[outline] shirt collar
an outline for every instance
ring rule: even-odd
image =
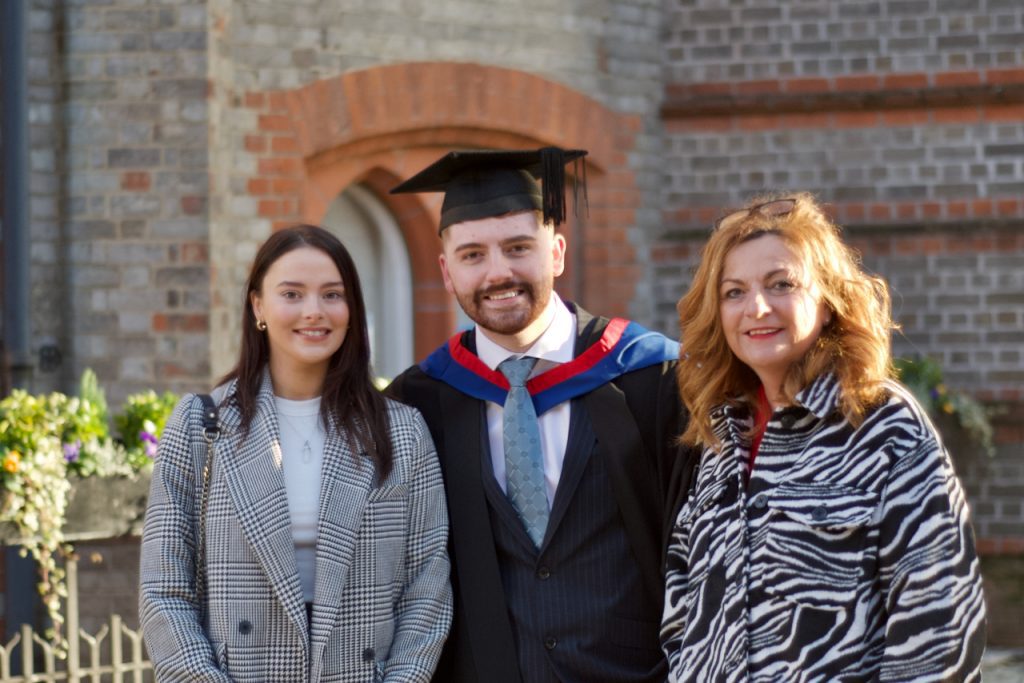
[[[550,316],[551,320],[544,332],[526,351],[521,354],[508,350],[499,345],[483,334],[478,326],[474,329],[477,356],[492,370],[509,357],[527,356],[534,357],[547,362],[537,364],[543,366],[568,362],[573,358],[575,338],[575,318],[556,293],[552,292],[551,298],[544,314]]]
[[[833,372],[824,372],[798,393],[795,398],[796,402],[820,419],[823,419],[838,408],[841,390],[840,383]]]
[[[823,419],[838,409],[841,391],[841,387],[835,374],[829,371],[821,374],[795,396],[795,405],[807,410],[819,419]],[[712,419],[720,419],[727,415],[733,420],[741,418],[751,423],[751,417],[747,408],[736,409],[726,403],[712,412]],[[795,406],[790,406],[780,410],[793,410]]]

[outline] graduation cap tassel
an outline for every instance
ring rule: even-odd
[[[542,176],[542,200],[543,214],[545,221],[554,221],[557,225],[565,221],[565,199],[564,195],[565,157],[563,150],[554,147],[540,149]]]
[[[574,212],[578,217],[579,196],[579,187],[582,186],[583,198],[585,212],[585,216],[589,217],[589,199],[587,185],[587,165],[585,156],[574,160],[573,173],[573,192]],[[580,167],[582,167],[582,180],[580,180]]]

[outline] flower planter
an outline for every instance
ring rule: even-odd
[[[127,535],[141,536],[143,521],[151,477],[149,473],[140,473],[132,477],[92,477],[81,479],[73,478],[64,532],[68,541],[102,538],[110,538]]]
[[[65,539],[72,542],[82,540],[117,537],[127,535],[140,535],[149,490],[150,474],[146,472],[132,476],[70,478],[71,486],[64,530]],[[18,545],[20,538],[13,524],[4,523],[0,525],[0,541],[5,545]]]

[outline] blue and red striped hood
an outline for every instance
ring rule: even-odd
[[[679,358],[679,343],[623,318],[614,318],[609,323],[599,339],[571,361],[552,368],[530,379],[526,385],[538,415],[563,402],[584,394],[626,373]],[[419,366],[428,376],[444,382],[470,396],[503,405],[509,389],[508,381],[500,372],[491,369],[462,344],[463,333],[457,333],[424,360]]]

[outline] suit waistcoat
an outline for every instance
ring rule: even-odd
[[[493,534],[523,681],[534,683],[585,681],[589,683],[648,681],[663,659],[657,644],[660,606],[649,599],[623,523],[607,468],[595,451],[596,437],[584,402],[574,399],[565,460],[546,535],[540,550],[533,546],[519,518],[492,475],[486,429],[482,446],[484,483]]]

